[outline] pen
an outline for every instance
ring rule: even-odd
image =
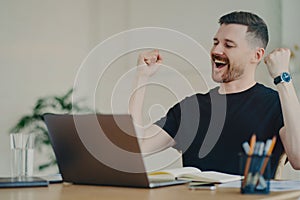
[[[246,163],[244,173],[244,179],[242,183],[242,187],[244,188],[247,180],[247,174],[248,174],[251,162],[251,157],[253,153],[256,141],[256,136],[257,135],[253,134],[250,140],[250,147],[247,160]]]
[[[252,158],[255,159],[255,164],[253,159],[252,161],[254,166],[254,167],[252,171],[253,175],[253,180],[252,178],[251,183],[254,187],[258,181],[258,180],[260,176],[260,171],[263,160],[263,156],[264,148],[265,145],[264,142],[257,142],[258,148],[256,157]],[[250,171],[249,175],[251,173]],[[248,180],[247,183],[248,185]]]
[[[249,143],[247,141],[243,143],[242,146],[245,152],[245,154],[248,154],[250,149]]]
[[[189,189],[196,190],[200,190],[198,189],[204,190],[202,189],[207,190],[214,190],[216,189],[216,185],[212,183],[204,183],[206,184],[201,183],[199,184],[189,184]]]
[[[267,152],[266,157],[264,160],[263,164],[260,171],[260,174],[263,175],[266,167],[269,160],[269,158],[275,146],[276,140],[276,136],[273,136],[271,144]]]
[[[249,172],[247,175],[247,178],[246,185],[250,185],[254,186],[256,182],[253,181],[255,181],[255,177],[256,171],[259,176],[259,169],[258,162],[260,157],[258,156],[261,156],[260,153],[262,154],[263,152],[262,146],[263,142],[256,141],[253,153],[252,158],[250,165]],[[257,178],[258,180],[258,177]]]

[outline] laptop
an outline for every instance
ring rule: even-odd
[[[152,188],[186,183],[186,181],[176,180],[156,180],[148,178],[142,155],[140,149],[132,119],[130,115],[88,114],[69,115],[69,114],[48,114],[43,115],[44,121],[48,130],[50,139],[56,158],[59,170],[62,176],[63,181],[75,184],[118,186]]]

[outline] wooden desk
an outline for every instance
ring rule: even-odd
[[[108,200],[114,200],[118,199],[127,200],[132,200],[136,199],[141,200],[145,199],[150,200],[158,200],[162,199],[181,200],[186,199],[190,200],[197,199],[197,200],[201,199],[208,200],[212,199],[216,200],[221,199],[221,200],[244,199],[298,199],[300,195],[300,191],[272,193],[268,195],[244,195],[240,194],[239,189],[219,188],[215,191],[203,190],[189,190],[186,185],[173,186],[153,189],[144,189],[119,187],[97,186],[62,184],[53,184],[48,187],[24,188],[16,188],[0,189],[0,199],[3,200],[78,200],[99,200],[103,199]]]

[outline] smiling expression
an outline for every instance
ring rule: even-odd
[[[212,74],[212,77],[215,82],[226,83],[241,79],[248,74],[244,73],[251,62],[250,60],[254,49],[250,47],[249,42],[247,38],[247,26],[243,25],[235,24],[224,24],[220,26],[220,27],[213,40],[214,44],[211,50]]]

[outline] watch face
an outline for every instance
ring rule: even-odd
[[[281,76],[282,80],[285,82],[290,82],[291,78],[290,74],[286,72],[283,72]]]

